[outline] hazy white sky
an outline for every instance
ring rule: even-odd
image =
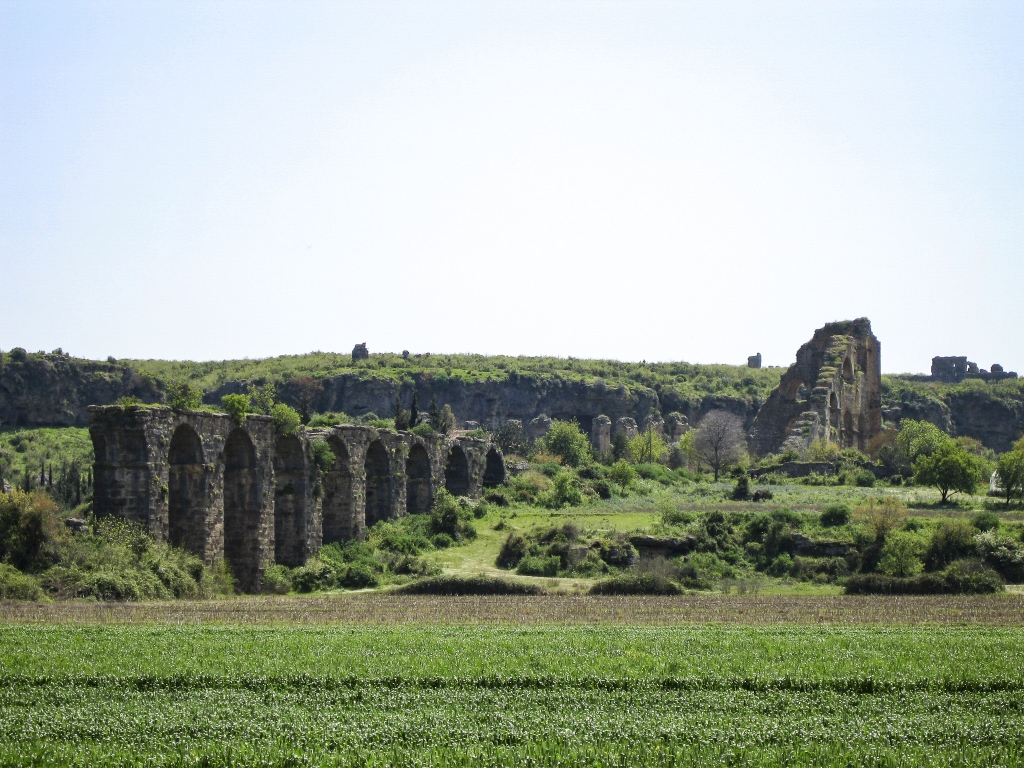
[[[372,351],[472,352],[738,363],[759,350],[768,364],[787,365],[815,328],[830,320],[869,316],[882,343],[884,371],[927,371],[932,356],[958,354],[1024,371],[1024,3],[532,3],[0,2],[0,348],[63,349],[79,356],[221,358],[349,349],[364,340]]]

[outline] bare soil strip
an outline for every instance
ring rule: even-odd
[[[157,624],[306,625],[329,624],[376,625],[642,625],[659,626],[702,623],[723,623],[747,625],[799,624],[866,625],[959,625],[1024,626],[1024,594],[1007,594],[991,596],[889,596],[695,595],[672,597],[591,597],[585,596],[497,597],[391,596],[377,593],[310,597],[259,597],[189,602],[121,603],[48,603],[0,602],[0,622],[11,624]]]

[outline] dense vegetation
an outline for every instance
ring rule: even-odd
[[[0,628],[0,765],[231,765],[552,766],[607,765],[1019,765],[1024,759],[1019,742],[1024,685],[1016,660],[1024,649],[1021,629],[937,628],[558,628],[240,628],[184,627]]]

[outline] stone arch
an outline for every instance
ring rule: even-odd
[[[308,487],[308,468],[302,445],[297,436],[282,436],[276,441],[274,458],[275,488],[274,519],[275,523],[275,562],[291,567],[301,566],[307,557]]]
[[[852,356],[848,355],[844,360],[843,367],[843,377],[846,382],[853,383],[854,379],[854,366]]]
[[[234,428],[226,440],[224,451],[224,554],[241,588],[245,591],[254,591],[258,588],[260,559],[259,544],[260,510],[256,451],[251,438],[243,428]]]
[[[388,454],[381,441],[376,440],[368,447],[365,461],[366,485],[365,525],[369,527],[379,521],[391,517],[391,474]]]
[[[433,500],[431,484],[431,469],[429,456],[423,446],[419,444],[413,444],[406,462],[407,490],[406,494],[407,506],[407,512],[411,514],[424,513],[430,510]]]
[[[496,487],[504,483],[506,478],[506,471],[504,461],[502,456],[496,448],[492,446],[488,451],[486,457],[485,471],[483,477],[483,487],[490,488]]]
[[[781,394],[783,398],[790,401],[794,401],[798,398],[801,388],[805,383],[796,377],[784,383]]]
[[[356,533],[353,517],[353,478],[351,470],[349,453],[344,443],[338,437],[331,437],[327,441],[335,458],[332,468],[323,477],[322,526],[324,544],[344,541],[354,537]]]
[[[470,484],[468,460],[465,453],[459,445],[453,445],[449,452],[445,468],[445,488],[454,496],[468,496]]]
[[[186,424],[182,424],[174,431],[170,444],[168,458],[168,538],[170,545],[181,547],[201,557],[205,555],[207,535],[207,484],[201,439],[193,428]]]

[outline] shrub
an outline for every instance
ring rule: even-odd
[[[169,383],[167,387],[167,394],[170,407],[175,410],[196,410],[200,408],[202,404],[202,392],[200,389],[193,387],[186,381],[176,380]]]
[[[543,439],[546,449],[562,459],[563,463],[568,466],[577,467],[589,461],[591,457],[589,440],[580,429],[576,421],[562,421],[557,419],[552,421],[550,428]]]
[[[975,536],[978,530],[964,520],[943,520],[936,527],[933,532],[925,554],[925,561],[929,570],[939,570],[954,561],[975,555]]]
[[[876,480],[875,474],[866,469],[862,469],[855,474],[853,480],[855,486],[862,487],[874,487]]]
[[[444,549],[449,548],[455,544],[455,540],[447,533],[441,533],[433,535],[430,540],[430,541],[433,546],[438,549]]]
[[[368,533],[369,539],[378,549],[398,554],[409,555],[418,555],[421,551],[431,548],[431,542],[422,532],[408,529],[408,518],[400,522],[388,521],[379,522],[370,529]]]
[[[0,562],[5,561],[24,572],[40,572],[60,561],[62,551],[71,545],[71,537],[57,513],[57,506],[44,491],[39,490],[29,493],[14,488],[10,494],[0,493]]]
[[[312,558],[302,567],[295,570],[292,575],[292,585],[297,592],[305,593],[337,587],[337,576],[334,568],[318,558]]]
[[[542,505],[550,508],[557,509],[568,506],[580,506],[584,501],[579,479],[574,471],[569,470],[561,472],[555,476],[551,490],[540,499]]]
[[[601,479],[589,481],[589,486],[594,493],[599,498],[605,500],[610,499],[612,495],[612,491],[610,483],[607,480]]]
[[[638,475],[636,469],[624,459],[619,459],[608,469],[607,478],[625,489],[630,487],[637,479]]]
[[[941,502],[945,503],[949,495],[956,492],[972,494],[981,480],[981,470],[978,458],[948,439],[930,455],[920,457],[913,465],[915,483],[936,487],[941,492]]]
[[[430,530],[435,534],[446,534],[453,542],[476,538],[476,530],[472,523],[472,514],[470,510],[462,506],[457,499],[445,489],[440,489],[435,497],[433,506],[430,513]]]
[[[395,590],[395,594],[416,594],[458,596],[497,595],[522,595],[533,596],[546,594],[545,590],[538,585],[521,583],[509,580],[481,575],[473,576],[461,576],[449,575],[426,579],[406,585]]]
[[[733,500],[747,500],[750,498],[749,481],[749,477],[745,474],[740,476],[732,492],[731,496]]]
[[[779,555],[766,567],[766,572],[770,575],[776,577],[784,577],[790,575],[793,568],[793,561],[789,554],[784,553]]]
[[[227,414],[234,420],[237,425],[243,424],[247,414],[251,412],[251,405],[249,396],[244,394],[229,394],[223,396],[221,401],[222,407]]]
[[[679,476],[674,472],[661,464],[645,463],[638,463],[635,468],[636,472],[640,477],[658,482],[663,485],[668,486],[673,485],[679,482]]]
[[[0,563],[0,600],[15,600],[38,601],[45,600],[45,594],[37,579],[21,572],[9,565]]]
[[[983,511],[973,517],[972,524],[975,528],[982,532],[998,529],[1000,525],[1000,518],[995,513],[988,511]]]
[[[320,440],[314,440],[311,445],[314,456],[314,461],[321,472],[326,473],[331,471],[334,467],[336,458],[330,446],[326,441]]]
[[[890,576],[901,577],[913,576],[923,570],[923,565],[920,559],[923,547],[919,538],[911,532],[895,532],[888,537],[882,550],[879,565],[880,570]]]
[[[283,403],[277,403],[270,408],[270,414],[273,420],[273,425],[279,434],[287,436],[293,435],[297,432],[301,422],[299,413],[294,409]]]
[[[514,420],[506,423],[493,433],[492,441],[499,446],[505,455],[527,456],[531,449],[533,442],[529,437],[520,421]]]
[[[920,574],[912,577],[902,578],[879,574],[854,574],[847,579],[845,586],[845,594],[988,594],[1004,590],[1002,583],[995,571],[958,564],[944,572]]]
[[[370,567],[365,564],[360,562],[351,564],[340,580],[341,585],[349,589],[359,589],[370,588],[378,586],[379,582],[377,575]]]
[[[283,595],[288,593],[291,590],[292,584],[290,571],[285,565],[275,564],[264,571],[262,578],[262,591],[266,593]]]
[[[529,549],[529,541],[520,533],[514,531],[509,533],[504,542],[497,558],[496,563],[498,567],[510,569],[516,567],[527,553]]]
[[[433,438],[437,434],[433,428],[429,423],[425,422],[415,426],[411,430],[412,434],[426,438]]]
[[[552,577],[557,576],[561,563],[561,559],[558,555],[544,557],[527,555],[519,561],[516,571],[519,575]]]
[[[675,595],[682,594],[682,589],[676,584],[664,577],[656,574],[643,572],[630,572],[609,578],[598,582],[591,587],[588,594],[595,595]]]

